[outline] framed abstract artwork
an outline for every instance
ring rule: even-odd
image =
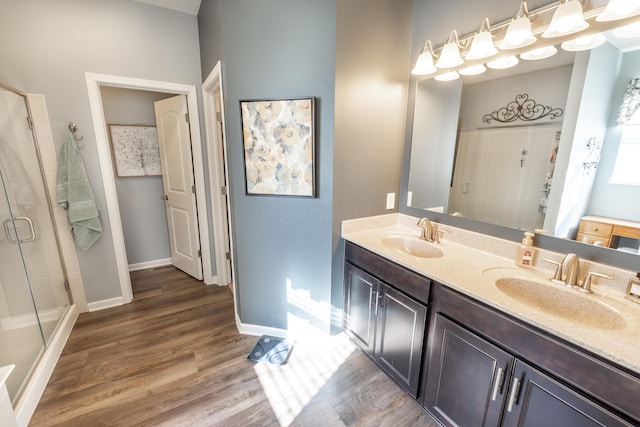
[[[111,144],[114,157],[116,173],[118,177],[135,177],[161,175],[160,157],[156,126],[134,125],[118,125],[112,124],[109,125]]]
[[[245,162],[246,194],[251,195],[266,195],[315,197],[315,152],[314,141],[315,117],[314,113],[315,97],[300,98],[248,100],[240,100],[242,132]]]

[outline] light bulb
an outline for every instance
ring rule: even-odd
[[[496,54],[497,50],[493,43],[493,37],[490,30],[488,18],[484,18],[478,33],[473,38],[469,52],[465,57],[466,60],[475,60],[487,58]]]
[[[451,71],[449,72],[435,76],[434,79],[440,81],[452,81],[457,79],[461,76],[455,71]]]
[[[527,3],[523,0],[517,13],[508,27],[506,33],[505,38],[499,43],[498,47],[504,50],[521,48],[529,45],[533,43],[537,40],[532,31],[531,22],[528,16]]]
[[[640,2],[637,0],[610,0],[604,10],[600,13],[596,19],[596,21],[604,22],[617,20],[632,16],[640,13]]]
[[[520,54],[520,58],[527,60],[538,60],[547,58],[552,56],[557,53],[557,48],[552,45],[536,49]]]
[[[613,30],[613,36],[620,38],[633,38],[640,37],[640,21],[632,24],[620,27]]]
[[[419,56],[416,62],[414,69],[410,72],[415,75],[425,75],[435,73],[437,70],[434,65],[433,58],[433,49],[430,41],[427,40],[424,47],[422,52]]]
[[[441,53],[439,58],[435,65],[438,68],[452,68],[462,64],[464,62],[460,55],[457,32],[454,30],[451,34]]]
[[[512,55],[510,56],[500,57],[495,60],[491,61],[486,64],[488,68],[495,69],[502,69],[511,68],[519,63],[518,57]]]
[[[554,13],[550,24],[546,31],[543,32],[542,37],[545,38],[551,38],[563,36],[575,33],[586,29],[589,25],[585,20],[582,13],[582,4],[577,0],[561,0],[560,4]]]
[[[601,33],[597,33],[595,34],[585,35],[572,40],[563,42],[561,45],[562,49],[569,51],[582,51],[591,49],[599,46],[603,44],[606,40],[605,36]]]
[[[476,64],[478,65],[475,65],[458,70],[458,74],[465,76],[477,75],[485,72],[486,71],[486,67],[485,66],[481,64]]]

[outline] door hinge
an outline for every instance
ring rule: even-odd
[[[196,193],[196,189],[195,185],[192,185],[192,193],[194,194]]]
[[[33,121],[30,116],[27,116],[26,118],[28,125],[28,127],[32,130],[34,130],[34,126]]]
[[[226,252],[225,256],[227,260],[230,260],[231,259],[231,255],[230,252]]]
[[[200,248],[197,253],[198,257],[202,257],[202,254]]]
[[[216,112],[216,119],[218,122],[222,122],[222,116],[221,112]]]
[[[227,188],[226,186],[222,186],[221,189],[221,194],[223,195],[227,195]]]
[[[64,288],[66,292],[70,292],[70,288],[69,284],[67,280],[64,280],[63,283]]]
[[[189,113],[185,113],[185,121],[188,123],[190,123]]]

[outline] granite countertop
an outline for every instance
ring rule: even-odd
[[[640,374],[640,355],[635,344],[640,342],[640,304],[627,300],[624,296],[628,279],[634,277],[635,273],[581,260],[581,281],[589,270],[613,276],[612,281],[594,277],[592,286],[593,294],[587,294],[552,283],[548,279],[553,273],[553,265],[542,261],[542,257],[560,261],[563,255],[539,250],[533,268],[527,269],[516,267],[513,257],[518,244],[469,231],[441,225],[440,229],[447,232],[440,244],[432,244],[442,251],[442,257],[426,258],[415,256],[383,243],[383,239],[395,236],[428,244],[419,240],[420,228],[416,226],[417,218],[401,214],[392,214],[345,221],[342,227],[342,237],[347,240],[451,288],[461,292],[501,311],[566,340]],[[525,282],[524,293],[528,296],[524,300],[499,289],[495,282],[502,278],[513,278]],[[558,295],[558,299],[571,304],[567,309],[554,309],[555,301],[544,300],[549,294]],[[529,300],[527,286],[533,286]]]

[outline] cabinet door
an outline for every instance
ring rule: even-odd
[[[378,282],[375,278],[365,272],[346,262],[345,267],[345,281],[343,316],[343,328],[345,332],[362,350],[372,353],[374,344],[375,334],[375,322],[378,294],[377,290]]]
[[[417,396],[424,336],[424,330],[426,322],[427,307],[380,282],[380,300],[377,327],[377,334],[374,355],[381,367],[394,379],[413,396]]]
[[[510,369],[514,360],[512,356],[440,315],[437,314],[433,332],[433,343],[429,358],[426,390],[424,403],[426,408],[446,426],[497,426],[500,420]]]
[[[509,395],[503,423],[507,426],[545,427],[554,426],[579,426],[584,427],[609,426],[632,426],[597,404],[559,383],[519,360],[515,366],[513,378],[509,387]]]

